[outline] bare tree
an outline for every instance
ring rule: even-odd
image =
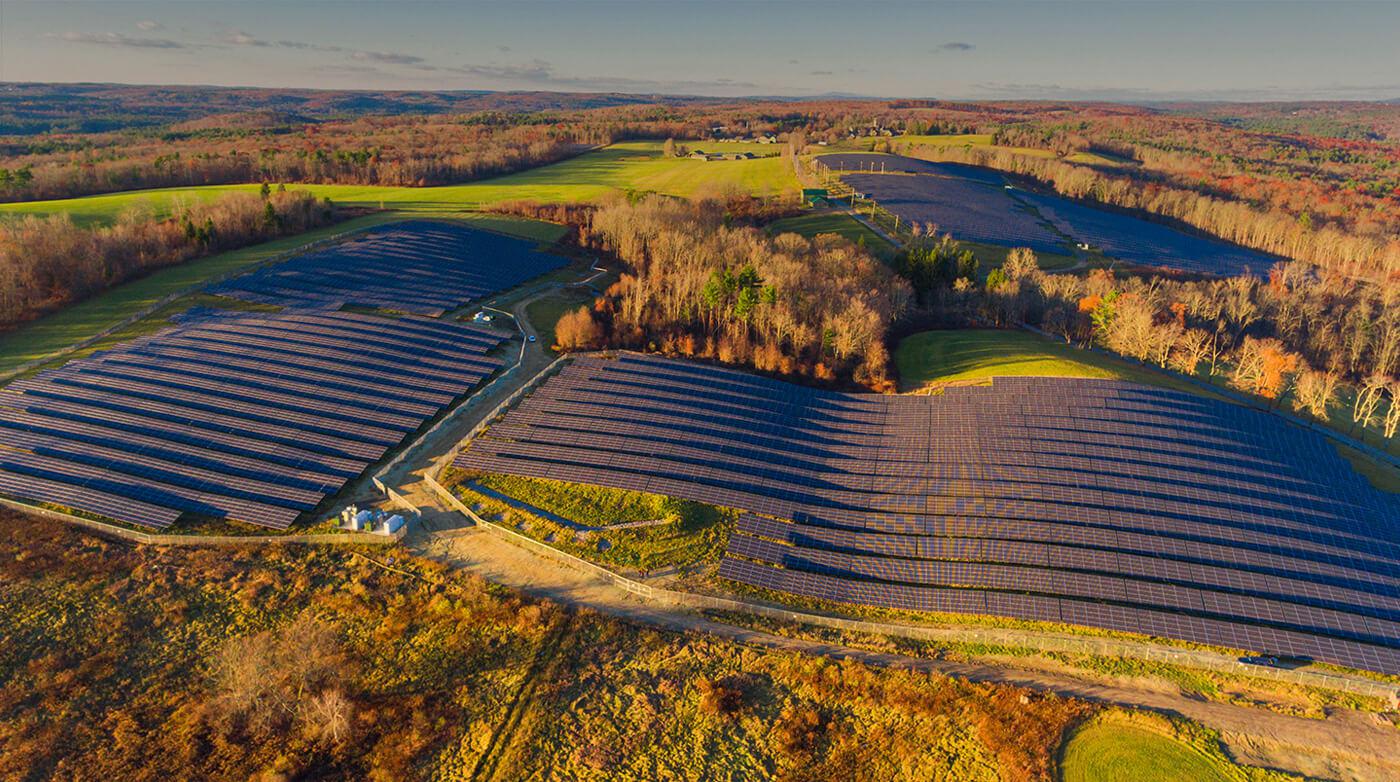
[[[1367,378],[1359,389],[1353,407],[1353,424],[1359,424],[1363,429],[1369,427],[1374,420],[1377,409],[1382,399],[1382,392],[1388,384],[1388,378],[1375,373]]]
[[[1320,371],[1305,367],[1297,376],[1293,404],[1296,410],[1305,410],[1320,420],[1326,421],[1328,409],[1332,404],[1339,381],[1339,377],[1335,371]]]
[[[1383,425],[1384,436],[1388,439],[1393,438],[1400,426],[1400,380],[1392,380],[1387,387],[1389,398],[1389,403]]]
[[[1009,279],[1018,280],[1030,276],[1039,271],[1038,260],[1034,252],[1029,248],[1022,247],[1011,249],[1002,268]]]

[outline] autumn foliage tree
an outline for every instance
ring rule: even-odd
[[[771,236],[755,228],[731,225],[733,210],[717,200],[692,203],[650,196],[634,203],[622,199],[597,209],[587,229],[588,241],[617,257],[627,269],[587,317],[597,322],[604,344],[701,357],[820,380],[853,379],[872,387],[884,387],[888,380],[889,353],[884,344],[889,324],[910,306],[913,294],[909,284],[855,245],[831,234],[810,239],[793,234]],[[581,315],[562,328],[570,340],[591,332]]]

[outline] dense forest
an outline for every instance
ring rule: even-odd
[[[46,218],[31,217],[0,223],[0,327],[10,326],[64,306],[143,273],[208,254],[262,242],[278,236],[296,234],[334,221],[338,216],[333,204],[302,191],[265,187],[261,194],[232,193],[208,202],[196,202],[177,208],[170,217],[156,217],[134,210],[110,227],[85,228],[74,224],[65,214]]]
[[[890,324],[910,307],[912,288],[864,250],[834,235],[807,239],[791,233],[773,237],[758,228],[726,224],[733,216],[718,202],[691,203],[650,196],[635,203],[621,200],[592,211],[582,233],[586,242],[615,256],[627,269],[593,306],[568,314],[556,328],[560,348],[632,347],[751,366],[764,371],[828,381],[853,381],[874,388],[887,388],[889,355],[884,341]]]

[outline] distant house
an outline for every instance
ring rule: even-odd
[[[803,202],[809,206],[818,206],[825,205],[828,200],[828,190],[819,188],[804,188],[802,192]]]

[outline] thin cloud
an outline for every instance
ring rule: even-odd
[[[946,42],[936,47],[934,51],[968,52],[975,49],[974,44],[963,42]]]
[[[351,56],[353,60],[383,64],[404,65],[421,65],[425,62],[424,58],[418,56],[400,53],[375,51],[354,51]]]
[[[503,65],[467,65],[443,69],[456,73],[483,78],[510,81],[551,81],[554,77],[553,66],[547,61],[536,59],[523,64]]]
[[[147,32],[158,31],[164,29],[164,25],[158,21],[150,20],[143,20],[138,22],[134,25],[139,29]]]
[[[810,72],[811,75],[818,76],[827,76],[834,75],[833,71],[827,70],[815,70]]]
[[[68,31],[60,34],[46,34],[45,37],[61,40],[65,42],[115,47],[145,49],[178,49],[189,48],[184,44],[174,40],[159,38],[132,37],[121,33],[113,32],[88,33],[82,32]]]
[[[566,91],[655,93],[684,94],[723,91],[768,89],[755,83],[722,78],[709,81],[695,80],[649,80],[626,77],[596,76],[573,77],[559,74],[553,64],[540,58],[523,63],[511,64],[473,64],[438,68],[437,70],[515,86]]]
[[[271,42],[259,39],[247,33],[240,30],[235,30],[230,32],[222,38],[223,42],[239,46],[266,47],[273,45]]]

